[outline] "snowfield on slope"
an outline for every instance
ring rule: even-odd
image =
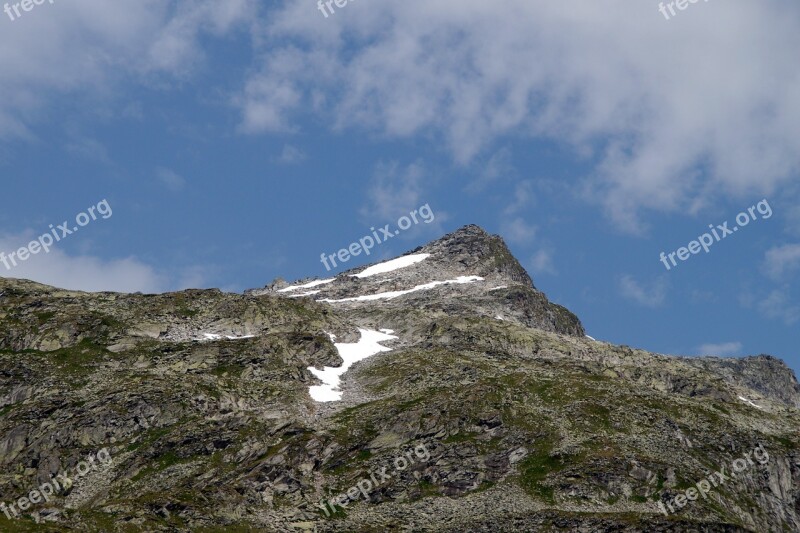
[[[301,285],[293,285],[279,290],[276,292],[288,292],[293,291],[299,289],[316,287],[317,286],[327,284],[335,281],[335,278],[331,278],[329,279],[317,280]]]
[[[431,255],[426,253],[424,254],[415,254],[404,256],[368,267],[368,268],[358,274],[351,275],[352,277],[363,278],[375,275],[389,272],[415,264],[424,260]]]
[[[203,333],[203,338],[197,338],[193,340],[201,340],[205,341],[212,340],[220,340],[224,338],[230,340],[236,340],[241,339],[254,338],[256,335],[234,336],[225,335],[210,333]]]
[[[298,298],[313,295],[322,291],[317,290],[313,290],[315,291],[310,291],[298,294],[291,295],[287,296],[290,298]]]
[[[738,397],[739,399],[753,407],[760,409],[762,409],[764,408],[755,404],[755,403],[748,399],[740,395]]]
[[[324,367],[322,371],[312,367],[307,367],[314,375],[322,381],[324,385],[315,385],[310,387],[309,392],[314,401],[322,402],[339,401],[342,397],[342,392],[338,390],[341,376],[355,363],[381,352],[389,351],[392,349],[379,345],[380,342],[396,339],[399,337],[386,333],[358,328],[361,336],[357,343],[336,343],[334,344],[344,363],[339,367]]]
[[[421,285],[416,286],[412,289],[396,291],[391,291],[368,295],[339,299],[321,299],[316,301],[321,302],[333,303],[359,301],[368,301],[384,299],[392,299],[401,296],[419,291],[432,289],[440,285],[449,284],[460,284],[471,283],[477,281],[483,281],[484,278],[477,276],[461,276],[452,280],[436,281]]]

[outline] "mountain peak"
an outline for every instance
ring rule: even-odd
[[[465,236],[483,236],[487,237],[491,235],[478,225],[474,224],[468,224],[456,230],[448,235],[456,237]]]
[[[529,275],[510,251],[504,240],[498,235],[491,235],[478,225],[469,224],[424,246],[419,250],[429,250],[433,252],[442,251],[442,255],[452,261],[458,261],[474,269],[479,276],[496,274],[516,283],[520,283],[535,288]]]
[[[247,292],[256,295],[274,293],[291,297],[310,297],[342,309],[381,312],[413,306],[439,309],[449,315],[482,316],[519,323],[531,327],[583,337],[584,331],[577,317],[566,309],[549,301],[543,293],[535,288],[529,275],[509,250],[502,238],[488,233],[477,225],[468,225],[391,260],[351,269],[328,279],[301,280],[291,284],[274,283],[262,289]]]

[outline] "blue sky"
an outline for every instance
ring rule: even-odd
[[[352,258],[344,268],[394,256],[471,222],[503,237],[542,291],[577,314],[593,337],[663,353],[737,355],[773,353],[798,370],[800,231],[800,150],[799,5],[786,1],[697,3],[666,21],[655,2],[559,3],[515,0],[502,4],[453,0],[355,1],[325,18],[312,0],[258,3],[249,0],[109,3],[98,0],[54,1],[0,22],[0,170],[6,194],[0,217],[0,250],[7,254],[106,198],[114,213],[97,221],[9,271],[0,264],[0,274],[78,289],[158,292],[193,287],[219,287],[232,292],[262,286],[279,276],[288,279],[327,275],[319,259],[426,203],[437,216],[432,224],[418,224],[365,257]],[[757,221],[667,271],[658,255],[676,250],[766,198],[774,215]]]

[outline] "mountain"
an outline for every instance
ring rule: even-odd
[[[259,290],[246,291],[249,295],[284,294],[290,297],[311,296],[316,300],[331,304],[343,313],[366,320],[373,316],[372,324],[377,325],[384,318],[399,327],[398,321],[407,322],[409,328],[416,329],[420,321],[406,318],[410,308],[422,309],[427,317],[458,315],[501,319],[520,325],[560,333],[583,336],[584,330],[578,318],[564,307],[549,302],[543,293],[537,290],[525,270],[511,254],[500,237],[490,235],[477,226],[470,225],[392,261],[380,264],[381,268],[350,270],[327,280],[303,280],[293,286],[278,282]]]
[[[673,357],[591,340],[574,314],[547,299],[498,237],[468,226],[393,260],[353,269],[324,280],[277,281],[241,295],[207,289],[155,295],[75,292],[20,280],[0,279],[0,487],[1,531],[626,531],[800,531],[800,387],[791,369],[767,354],[741,359]],[[54,489],[53,475],[72,475],[72,485]],[[45,502],[40,489],[48,483],[53,493]]]

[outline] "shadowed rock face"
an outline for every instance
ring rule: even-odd
[[[0,531],[625,531],[800,531],[800,417],[797,379],[780,360],[767,356],[738,359],[672,357],[586,339],[580,321],[566,309],[548,301],[499,238],[470,225],[408,253],[425,258],[403,268],[362,278],[365,266],[339,274],[330,283],[289,291],[282,280],[242,295],[204,289],[157,295],[74,292],[18,280],[0,279],[0,501],[14,504],[58,472],[72,472],[80,461],[106,447],[112,459],[108,467],[92,469],[71,488],[11,519],[0,512]],[[382,343],[390,350],[357,362],[343,377],[341,402],[316,403],[308,388],[319,383],[308,368],[343,364],[335,342],[357,343],[360,329],[391,329],[397,338]],[[658,509],[710,474],[751,453],[759,444],[770,453],[766,463],[754,462],[715,490],[667,517]],[[319,506],[385,468],[388,477],[329,516]],[[358,299],[391,291],[394,298]],[[410,460],[399,470],[398,457]]]
[[[743,385],[752,389],[767,397],[774,399],[796,408],[800,408],[800,386],[793,372],[780,359],[767,355],[756,356],[737,359],[727,359],[715,357],[700,357],[690,361],[696,366],[709,369],[722,376],[726,381]]]

